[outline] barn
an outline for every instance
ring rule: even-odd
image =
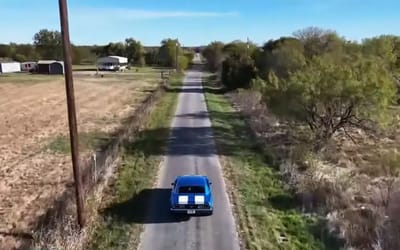
[[[42,60],[38,61],[37,73],[42,74],[64,74],[65,72],[64,68],[64,64],[62,61],[48,60]]]
[[[21,70],[20,63],[18,62],[0,62],[0,73],[5,73],[20,72]]]
[[[109,70],[113,71],[124,70],[126,69],[128,63],[128,59],[126,57],[116,56],[106,56],[108,57],[104,57],[98,58],[97,62],[97,66],[99,70]]]

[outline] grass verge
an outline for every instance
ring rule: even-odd
[[[280,178],[279,171],[268,163],[268,155],[265,155],[252,137],[246,122],[234,109],[225,96],[212,89],[206,81],[205,92],[217,146],[232,202],[235,208],[235,215],[241,237],[246,244],[245,249],[302,249],[306,250],[317,249],[339,249],[335,242],[329,238],[323,224],[315,215],[307,216],[298,211],[292,194],[285,190]]]
[[[106,145],[110,142],[112,138],[107,133],[94,131],[93,132],[83,133],[79,133],[79,144],[80,150],[84,150],[93,149]],[[69,136],[58,136],[51,140],[48,145],[44,148],[56,153],[65,154],[70,154],[70,141]]]
[[[140,133],[133,145],[126,145],[116,177],[112,185],[109,189],[109,193],[102,209],[100,209],[100,220],[92,236],[91,242],[87,249],[135,249],[139,242],[139,237],[143,227],[141,223],[132,219],[132,216],[136,217],[144,215],[149,197],[141,195],[144,190],[153,186],[156,177],[161,155],[145,154],[144,152],[149,151],[155,147],[160,151],[164,150],[169,133],[168,130],[161,129],[158,133],[147,134]],[[177,102],[178,91],[172,91],[166,93],[153,111],[148,121],[144,126],[145,130],[169,127],[174,113]],[[182,81],[182,76],[180,75],[172,78],[170,82],[171,87],[179,88]]]

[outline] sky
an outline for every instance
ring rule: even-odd
[[[194,46],[205,45],[213,41],[229,42],[235,40],[250,40],[260,45],[269,40],[292,35],[294,31],[312,26],[334,30],[347,39],[359,41],[364,38],[385,34],[400,35],[400,0],[197,0],[68,0],[69,24],[71,41],[78,45],[101,45],[111,42],[123,41],[129,37],[135,38],[147,46],[159,45],[164,38],[177,38],[185,46]],[[0,43],[32,43],[33,35],[41,29],[60,30],[58,0],[0,0]]]

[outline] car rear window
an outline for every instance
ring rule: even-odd
[[[179,193],[205,193],[205,190],[203,186],[183,186],[179,187]]]

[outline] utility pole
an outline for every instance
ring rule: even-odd
[[[72,162],[75,185],[76,202],[78,223],[81,228],[84,226],[85,222],[84,216],[82,180],[81,177],[79,163],[78,134],[77,129],[76,110],[75,105],[74,88],[72,70],[72,66],[71,49],[69,33],[68,15],[67,4],[66,0],[59,0],[59,4],[60,20],[62,37],[64,58],[65,78],[66,95],[67,99],[68,117],[70,138],[71,150]]]

